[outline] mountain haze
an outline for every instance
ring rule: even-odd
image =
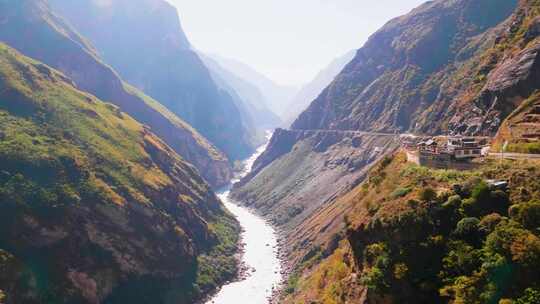
[[[252,137],[252,141],[261,144],[265,141],[267,130],[275,128],[281,124],[281,119],[266,106],[266,100],[258,88],[253,84],[239,77],[221,66],[218,62],[207,56],[199,53],[199,55],[210,71],[213,78],[220,88],[226,91],[233,99],[241,114],[242,121]]]
[[[266,126],[276,126],[280,124],[280,119],[268,106],[268,101],[256,84],[235,74],[231,71],[225,68],[217,61],[210,56],[202,54],[201,57],[205,63],[213,73],[217,77],[227,84],[237,95],[243,99],[247,109],[252,112],[252,116],[257,118],[259,124]]]
[[[283,121],[289,112],[287,108],[288,103],[298,90],[298,88],[291,86],[286,86],[278,84],[268,78],[251,67],[239,61],[222,57],[214,54],[210,54],[210,57],[216,61],[224,68],[241,78],[255,85],[261,92],[267,103],[267,107],[274,113],[278,115]]]
[[[133,1],[121,0],[102,2],[90,0],[77,1],[59,0],[50,0],[51,5],[56,12],[68,20],[80,34],[88,38],[105,61],[118,71],[125,80],[157,100],[172,112],[190,124],[233,160],[241,159],[249,155],[254,149],[255,143],[250,142],[248,132],[242,124],[240,113],[231,96],[216,85],[207,69],[199,57],[192,49],[180,25],[180,21],[176,9],[164,0],[137,0]]]
[[[319,72],[316,77],[307,84],[301,88],[294,98],[290,102],[286,119],[286,126],[290,125],[300,113],[307,109],[311,102],[317,98],[318,96],[334,79],[355,56],[356,50],[353,50],[342,56],[335,59],[324,69]]]
[[[113,69],[103,63],[90,43],[69,26],[61,17],[51,11],[47,2],[39,0],[23,0],[15,2],[3,0],[0,3],[0,16],[3,21],[3,25],[0,29],[0,39],[26,55],[39,60],[61,71],[73,79],[79,88],[117,105],[123,110],[142,122],[148,125],[174,149],[186,159],[195,165],[210,183],[217,186],[227,183],[232,173],[227,159],[222,153],[191,127],[156,101],[124,82]]]

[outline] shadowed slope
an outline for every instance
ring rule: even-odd
[[[4,44],[0,44],[0,244],[2,259],[0,282],[8,303],[162,303],[173,299],[180,302],[191,301],[221,281],[230,278],[234,272],[235,236],[238,232],[236,221],[226,212],[208,185],[199,175],[196,169],[185,161],[147,128],[133,119],[114,105],[103,102],[93,96],[78,90],[70,79],[50,67],[21,55]],[[210,264],[219,259],[221,267],[210,272],[200,267],[199,258]]]
[[[203,176],[214,186],[219,186],[227,183],[231,176],[231,170],[226,158],[211,144],[186,123],[181,120],[156,101],[146,96],[139,91],[123,82],[114,71],[100,60],[91,46],[59,17],[50,11],[47,2],[40,0],[26,0],[16,1],[0,0],[0,18],[3,22],[0,28],[0,40],[17,49],[26,55],[39,60],[61,71],[72,79],[80,89],[87,91],[103,100],[117,104],[124,111],[128,113],[141,122],[148,125],[176,151],[198,168]]]

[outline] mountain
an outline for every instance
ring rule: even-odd
[[[304,86],[299,91],[289,104],[288,109],[289,109],[286,118],[286,125],[290,125],[305,109],[307,109],[311,102],[316,99],[319,95],[334,79],[355,56],[356,50],[354,50],[333,60],[328,66],[318,73],[314,79]]]
[[[219,87],[227,92],[233,99],[237,107],[240,111],[242,120],[246,129],[249,130],[252,137],[252,141],[262,144],[266,139],[266,130],[275,128],[281,124],[280,118],[267,108],[265,99],[260,91],[256,86],[225,69],[221,65],[211,58],[199,52],[200,57],[209,69],[214,80]]]
[[[255,128],[264,129],[272,129],[281,124],[280,118],[267,107],[268,101],[263,95],[260,89],[254,84],[236,75],[223,67],[215,60],[211,57],[204,54],[199,53],[199,55],[212,74],[214,80],[236,100],[239,108],[245,117],[244,121],[251,121]]]
[[[513,45],[504,36],[518,34],[504,32],[505,27],[496,27],[513,13],[518,0],[481,0],[477,1],[431,1],[414,10],[409,14],[392,20],[370,37],[368,41],[358,52],[352,61],[293,124],[293,129],[344,129],[395,132],[409,131],[432,134],[449,132],[473,134],[494,134],[502,120],[509,114],[506,107],[516,95],[511,95],[513,87],[509,82],[492,91],[493,69],[503,61],[503,50]],[[487,49],[493,50],[488,54]]]
[[[256,144],[249,141],[248,131],[244,128],[239,110],[230,95],[216,85],[207,69],[199,57],[192,49],[180,25],[180,21],[176,9],[164,0],[128,0],[102,1],[86,0],[82,1],[50,0],[51,5],[55,12],[67,19],[72,26],[95,46],[97,53],[121,75],[126,81],[157,100],[172,112],[187,122],[219,148],[232,160],[242,159],[252,152]]]
[[[271,220],[282,232],[283,253],[289,278],[280,298],[281,303],[536,303],[540,294],[537,270],[540,264],[539,209],[538,161],[507,161],[488,158],[475,169],[464,171],[435,169],[408,163],[405,154],[398,151],[400,131],[422,135],[441,135],[451,133],[494,136],[492,151],[500,151],[504,145],[509,152],[538,153],[539,123],[539,87],[540,3],[535,0],[439,0],[427,2],[406,15],[394,19],[374,34],[336,78],[295,121],[290,130],[276,130],[266,151],[255,161],[254,171],[233,188],[233,196]],[[509,182],[506,190],[490,183],[491,179]]]
[[[225,209],[195,168],[184,160],[146,126],[139,123],[118,107],[78,89],[73,80],[44,64],[24,56],[0,42],[0,297],[3,303],[183,303],[192,302],[235,274],[236,260],[234,256],[239,228],[237,222]]]
[[[261,92],[264,98],[267,102],[267,106],[272,112],[277,114],[283,121],[286,118],[289,112],[287,108],[289,102],[299,89],[293,86],[285,86],[277,84],[251,67],[239,61],[212,54],[209,56],[219,63],[224,68],[241,78],[255,85]]]
[[[500,160],[489,160],[473,171],[458,171],[425,168],[407,162],[405,153],[396,153],[382,160],[373,168],[364,182],[323,209],[296,232],[310,234],[305,242],[312,242],[313,246],[291,278],[280,303],[309,303],[314,301],[343,304],[348,303],[537,303],[539,294],[537,269],[540,264],[540,238],[537,231],[540,221],[537,211],[540,207],[540,186],[534,181],[540,178],[539,162],[505,161],[502,166]],[[510,181],[507,190],[491,186],[485,182],[487,178]],[[331,218],[340,218],[333,223]]]
[[[124,82],[112,68],[104,64],[88,41],[71,28],[62,18],[52,12],[46,1],[32,0],[11,1],[7,0],[0,0],[0,17],[2,24],[0,31],[0,40],[15,48],[26,55],[39,60],[61,71],[75,82],[79,89],[84,90],[103,100],[114,103],[137,120],[151,127],[153,131],[178,153],[187,160],[196,166],[203,176],[214,186],[220,186],[227,183],[232,175],[232,170],[226,157],[213,145],[191,127],[156,101]]]

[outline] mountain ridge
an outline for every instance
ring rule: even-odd
[[[0,161],[2,168],[0,175],[0,269],[0,283],[5,303],[127,303],[147,303],[148,299],[165,302],[168,297],[182,302],[195,300],[235,274],[237,222],[227,212],[195,167],[185,161],[150,130],[113,105],[76,88],[75,83],[63,74],[0,43]],[[222,268],[208,272],[205,265],[219,262]]]
[[[267,102],[267,106],[283,120],[285,119],[288,112],[286,108],[289,101],[298,89],[297,87],[277,84],[272,80],[263,74],[257,71],[252,67],[240,61],[223,57],[215,54],[208,54],[222,66],[236,75],[256,85],[259,89]]]
[[[15,4],[6,0],[2,0],[0,15],[4,20],[4,25],[0,30],[0,39],[28,56],[42,61],[60,70],[74,80],[80,88],[108,101],[115,103],[142,122],[152,127],[165,141],[185,158],[196,166],[209,182],[216,186],[226,184],[233,173],[226,157],[196,131],[157,102],[126,84],[119,77],[113,69],[103,63],[92,46],[59,17],[49,10],[48,2],[23,0]],[[20,32],[26,34],[21,37]],[[26,39],[32,37],[31,41]]]
[[[449,122],[459,110],[453,108],[448,109],[449,104],[458,105],[459,101],[452,98],[459,92],[450,91],[464,82],[462,77],[469,77],[473,75],[459,75],[467,67],[462,64],[477,60],[483,49],[488,48],[495,42],[494,35],[486,36],[481,40],[474,40],[479,34],[491,35],[490,30],[511,16],[519,1],[474,2],[463,0],[446,3],[439,1],[428,2],[407,15],[393,19],[371,36],[352,61],[335,80],[292,125],[292,129],[345,129],[394,132],[423,131],[428,133],[445,132],[467,132],[457,127],[448,127]],[[484,131],[494,133],[486,128],[475,130],[476,124],[469,128],[468,133]],[[430,115],[430,119],[422,120],[423,114]],[[482,10],[481,7],[489,7],[491,10]]]
[[[116,69],[125,80],[158,101],[172,112],[187,122],[208,139],[232,160],[242,159],[254,151],[255,143],[249,142],[248,130],[242,125],[240,113],[231,96],[215,84],[207,68],[190,45],[181,28],[177,9],[163,0],[112,1],[106,6],[101,6],[90,0],[75,2],[63,0],[49,0],[54,10],[66,19],[72,26],[92,43],[106,62]]]

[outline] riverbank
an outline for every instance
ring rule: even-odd
[[[233,184],[249,173],[254,162],[267,146],[263,145],[251,157],[243,162],[243,169],[237,173],[229,186],[216,193],[226,207],[238,220],[242,229],[238,249],[239,270],[236,279],[226,284],[215,294],[203,303],[210,304],[240,304],[244,303],[255,304],[265,304],[270,303],[271,299],[283,282],[282,262],[280,258],[282,251],[280,247],[282,241],[278,241],[281,237],[269,221],[230,197],[230,190]]]

